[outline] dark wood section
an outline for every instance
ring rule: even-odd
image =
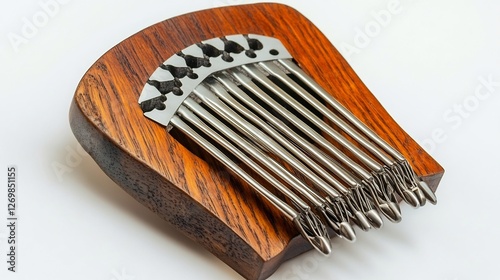
[[[222,8],[197,12],[170,19],[150,27],[130,37],[103,55],[86,73],[76,91],[70,113],[70,122],[74,133],[84,148],[113,180],[135,198],[195,241],[202,245],[248,279],[264,279],[274,272],[283,261],[311,248],[279,213],[264,203],[246,186],[231,176],[216,163],[203,160],[180,144],[161,126],[146,118],[137,102],[140,93],[148,78],[158,65],[180,50],[199,41],[226,35],[253,33],[276,37],[281,40],[304,70],[364,122],[405,155],[418,173],[435,189],[444,171],[438,163],[434,160],[403,131],[382,107],[338,52],[317,28],[294,9],[278,4],[257,4]]]

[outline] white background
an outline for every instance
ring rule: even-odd
[[[42,4],[50,0],[5,2],[0,12],[0,170],[0,231],[0,279],[78,280],[239,279],[239,275],[205,250],[183,236],[132,199],[102,173],[89,156],[79,154],[78,145],[68,125],[68,109],[76,85],[85,72],[104,52],[134,33],[159,21],[191,11],[224,5],[250,3],[236,0],[146,1],[59,1],[56,9],[46,13]],[[437,194],[440,203],[415,210],[403,205],[404,219],[400,224],[386,223],[383,229],[366,233],[358,232],[358,240],[354,245],[335,239],[333,257],[321,258],[311,251],[282,265],[270,279],[497,279],[500,242],[500,228],[497,211],[500,194],[499,171],[500,141],[500,2],[491,0],[433,1],[426,0],[328,1],[281,1],[293,6],[312,20],[343,54],[362,79],[402,127],[429,151],[447,169]],[[19,168],[18,239],[18,273],[7,272],[6,255],[7,239],[6,166],[13,163]],[[383,22],[376,17],[382,10],[391,12],[391,17]],[[34,23],[37,30],[27,30],[25,26]],[[387,9],[392,1],[397,9]],[[482,80],[491,81],[487,88]]]

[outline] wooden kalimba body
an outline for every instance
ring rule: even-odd
[[[362,230],[381,227],[384,219],[397,223],[402,217],[397,201],[402,200],[415,207],[436,202],[435,191],[444,171],[427,153],[396,124],[327,39],[312,23],[292,8],[278,4],[256,4],[204,10],[163,21],[132,36],[108,51],[88,70],[78,87],[70,111],[71,125],[75,135],[84,148],[113,180],[137,200],[224,261],[247,279],[265,279],[283,262],[313,247],[327,256],[331,252],[330,238],[335,236],[354,241],[356,227]]]

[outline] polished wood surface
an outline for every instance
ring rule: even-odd
[[[264,202],[243,183],[231,176],[221,166],[199,151],[188,150],[161,126],[145,117],[137,102],[143,86],[158,65],[180,50],[199,41],[227,35],[253,33],[276,37],[282,42],[305,71],[371,128],[401,152],[430,186],[436,188],[444,171],[421,147],[402,130],[383,108],[327,39],[312,23],[292,8],[279,4],[255,4],[251,5],[219,8],[187,14],[161,22],[134,35],[117,45],[100,58],[86,73],[76,91],[70,111],[70,122],[75,135],[84,148],[113,180],[137,200],[224,261],[247,279],[264,279],[274,272],[283,261],[310,249],[308,245],[280,213]]]

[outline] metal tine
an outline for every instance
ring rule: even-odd
[[[372,199],[378,210],[382,212],[390,221],[395,223],[400,222],[402,218],[401,211],[393,190],[389,190],[392,186],[392,178],[388,174],[384,173],[376,174],[372,179],[364,182],[369,186],[367,189]]]
[[[213,93],[215,93],[219,99],[224,101],[228,105],[235,111],[242,115],[249,120],[255,125],[257,126],[285,148],[301,161],[306,164],[314,171],[329,182],[334,182],[333,185],[338,192],[343,193],[348,193],[349,190],[318,165],[315,161],[306,155],[296,146],[290,142],[283,136],[246,108],[229,95],[227,91],[219,84],[215,83],[210,83],[209,85]],[[356,182],[347,174],[345,174],[346,178],[351,179],[350,184],[356,186]],[[217,102],[214,95],[208,96],[204,96],[210,98],[213,102]]]
[[[253,64],[243,65],[242,69],[254,79],[270,90],[289,105],[296,110],[319,128],[345,147],[371,169],[376,171],[382,169],[382,165],[367,155],[357,147],[351,143],[317,116],[313,113],[309,111],[306,107],[296,100],[290,97],[288,93],[270,80],[266,74],[265,74]]]
[[[261,62],[257,64],[268,74],[278,79],[298,94],[323,115],[332,121],[342,129],[352,135],[356,136],[355,139],[368,149],[375,157],[380,159],[387,166],[392,166],[395,162],[390,158],[355,131],[353,130],[343,121],[325,106],[289,77],[273,62]],[[284,90],[278,92],[278,96],[292,106],[293,108],[309,118],[313,118],[313,123],[320,126],[323,131],[335,137],[333,138],[350,151],[356,154],[365,164],[371,160],[374,160],[356,146],[341,135],[337,133],[333,133],[335,130],[297,101],[289,96]],[[415,207],[419,207],[419,201],[413,192],[409,191],[405,183],[401,184],[402,180],[396,179],[391,182],[395,182],[394,189],[400,193],[407,203]],[[267,86],[276,87],[270,80],[265,78],[265,74],[256,72],[260,70],[255,66],[247,66],[249,73],[254,77],[259,77],[262,82]],[[373,170],[378,173],[386,172],[395,177],[399,174],[392,173],[392,169],[382,168]]]
[[[343,146],[360,158],[365,164],[375,160],[362,151],[356,146],[341,135],[310,111],[303,105],[289,96],[286,92],[278,87],[263,73],[254,65],[244,66],[245,70],[249,72],[252,77],[256,78],[266,86],[273,90],[279,97],[300,112]],[[277,66],[273,62],[265,63],[263,62],[258,64],[265,72],[279,79],[294,91],[302,96],[309,103],[321,112],[325,116],[327,116],[339,124],[345,124],[322,104],[296,83],[290,78]],[[374,176],[385,176],[386,173],[393,177],[389,182],[393,183],[391,188],[385,188],[388,190],[396,190],[407,203],[415,207],[420,205],[418,198],[413,192],[408,189],[406,185],[401,179],[397,177],[398,174],[393,172],[392,169],[380,165],[372,172]],[[399,216],[396,213],[395,217]]]
[[[257,64],[267,73],[277,78],[284,83],[290,88],[297,93],[311,105],[313,106],[329,119],[350,135],[363,146],[369,150],[373,155],[385,164],[383,171],[377,171],[380,172],[385,172],[395,178],[391,181],[394,183],[394,188],[407,203],[415,207],[420,206],[421,201],[425,204],[425,197],[419,192],[414,192],[410,190],[399,173],[393,168],[386,168],[397,165],[395,161],[356,131],[336,115],[299,85],[294,81],[279,67],[273,62],[261,62]],[[346,142],[340,142],[343,144]],[[416,190],[420,190],[417,187]]]
[[[270,137],[242,118],[222,102],[207,88],[200,84],[193,92],[194,96],[216,113],[218,117],[222,118],[230,123],[241,132],[261,146],[265,147],[266,150],[271,151],[284,160],[316,184],[320,188],[331,196],[334,197],[340,196],[340,193],[335,189],[293,156],[280,145]],[[338,181],[335,181],[336,184],[341,185]]]
[[[240,150],[229,142],[229,141],[205,124],[196,114],[201,114],[205,113],[191,106],[192,109],[196,110],[195,114],[183,105],[178,110],[178,115],[182,118],[186,120],[202,132],[217,142],[252,169],[269,182],[276,188],[290,199],[292,200],[295,205],[302,209],[306,209],[310,207],[300,197],[286,187],[278,180],[247,156]],[[310,194],[307,198],[317,204],[320,204],[316,197]],[[251,145],[247,143],[246,145]]]
[[[302,148],[308,155],[313,157],[334,174],[339,176],[346,184],[350,185],[350,189],[354,189],[362,187],[356,179],[350,174],[338,163],[328,156],[318,148],[290,129],[280,120],[274,116],[253,100],[233,82],[223,74],[219,73],[214,75],[218,82],[212,80],[208,83],[213,92],[222,100],[234,109],[256,124],[289,150],[306,163],[317,172],[323,172],[315,161],[310,160],[298,147]],[[364,217],[358,214],[360,209],[374,228],[380,228],[383,223],[380,217],[367,201],[364,192],[351,192],[345,189],[339,190],[350,197],[348,202],[359,219],[358,225],[366,230],[369,229],[364,221]],[[263,118],[263,120],[247,108],[250,108]],[[294,144],[290,143],[285,136],[292,140]],[[273,128],[277,128],[284,136]],[[233,96],[239,100],[238,102]],[[306,159],[302,159],[305,155]],[[269,125],[265,121],[270,123]]]
[[[348,192],[339,181],[321,168],[315,162],[309,163],[322,173],[322,178],[303,163],[292,155],[289,151],[284,148],[272,138],[241,117],[226,105],[201,83],[193,92],[205,105],[216,111],[218,115],[233,124],[238,129],[252,139],[261,146],[263,145],[267,150],[270,150],[312,181],[316,185],[330,196],[335,197],[340,195],[337,190]],[[358,226],[365,231],[371,228],[370,221],[360,209],[353,207],[354,219]],[[273,133],[274,137],[281,137],[282,143],[289,144],[287,147],[295,150],[302,160],[309,161],[312,159],[302,154],[302,152],[292,145],[278,133],[272,129],[266,131]],[[349,193],[347,202],[353,202]],[[380,219],[374,224],[380,227]],[[324,177],[328,183],[323,180]],[[254,117],[254,121],[258,119]],[[264,127],[268,126],[264,124]],[[334,189],[331,188],[333,185]]]
[[[419,180],[413,169],[407,160],[400,162],[399,166],[403,171],[404,176],[408,183],[409,181],[413,187],[422,192],[423,197],[433,205],[437,204],[437,198],[435,194],[423,180]]]
[[[377,149],[374,145],[362,137],[360,134],[353,130],[343,121],[325,106],[289,77],[286,74],[286,73],[273,62],[261,62],[257,64],[268,73],[277,78],[297,93],[307,102],[313,106],[324,116],[325,116],[337,125],[344,131],[346,132],[354,138],[378,158],[386,165],[390,165],[394,163],[393,159],[392,159],[381,151]]]
[[[369,219],[366,218],[367,207],[363,208],[364,204],[356,203],[364,198],[355,199],[358,197],[353,197],[352,193],[338,181],[301,150],[256,115],[229,95],[227,91],[219,84],[213,80],[212,81],[209,86],[215,94],[235,111],[242,115],[261,129],[295,156],[328,182],[334,186],[334,188],[346,196],[349,206],[351,206],[352,213],[354,213],[353,219],[360,228],[365,231],[369,230],[372,226]],[[379,216],[379,219],[374,219],[373,226],[379,229],[382,225],[382,222]],[[352,178],[353,188],[361,187]],[[371,215],[372,219],[377,216]],[[214,96],[210,96],[213,101]]]
[[[300,209],[300,212],[298,212],[287,204],[278,198],[248,174],[227,156],[219,150],[211,143],[206,139],[200,135],[178,116],[174,116],[171,120],[171,124],[176,127],[185,134],[201,146],[213,156],[216,158],[234,173],[250,185],[255,190],[271,203],[289,219],[293,222],[303,237],[318,251],[325,255],[330,255],[332,248],[328,232],[323,224],[315,214],[311,212],[309,207]]]
[[[395,165],[394,161],[353,129],[325,106],[289,77],[284,71],[273,62],[261,62],[257,64],[268,74],[279,79],[283,83],[290,88],[318,110],[325,116],[336,124],[343,130],[354,136],[355,140],[359,142],[364,146],[386,165],[381,170],[373,170],[377,173],[386,173],[395,178],[390,182],[394,183],[394,188],[407,203],[415,207],[420,206],[420,201],[413,191],[411,191],[401,177],[398,178],[399,173],[395,173],[393,169],[385,167]],[[333,129],[317,117],[304,106],[293,99],[283,91],[277,95],[291,105],[297,110],[308,117],[314,117],[314,124],[321,123],[321,127],[327,134],[334,134],[338,136],[334,139],[352,152],[355,152],[356,155],[366,159],[370,157],[346,139],[346,138],[339,134],[332,133]],[[259,69],[251,69],[251,75],[259,76],[265,83],[272,86],[273,84],[262,78],[266,76],[258,73]]]
[[[381,147],[388,153],[400,162],[406,159],[396,150],[389,145],[349,111],[329,94],[310,77],[297,65],[291,60],[280,59],[278,62],[294,75],[297,77],[313,90],[323,99],[327,102],[344,117],[349,120],[349,122],[355,126],[360,130],[373,141]],[[349,129],[345,131],[349,133]]]
[[[378,195],[377,199],[373,199],[372,202],[376,202],[375,206],[391,221],[398,221],[398,217],[401,217],[401,213],[388,211],[390,209],[384,206],[394,203],[398,203],[395,197],[389,194],[380,195],[385,190],[391,190],[388,188],[383,188],[375,183],[382,182],[381,180],[373,180],[373,175],[364,169],[327,140],[321,135],[305,123],[299,118],[290,112],[263,91],[245,74],[239,70],[233,69],[232,71],[228,72],[235,80],[251,92],[277,112],[284,117],[303,132],[314,141],[323,147],[351,169],[363,179],[364,184],[370,188],[378,188],[374,191],[368,193],[371,195]],[[383,171],[383,167],[377,163],[378,168]],[[393,198],[393,201],[387,201],[386,198]],[[275,90],[281,91],[281,88],[275,88]]]
[[[281,115],[285,117],[293,124],[313,140],[325,148],[331,153],[337,157],[340,161],[348,166],[357,174],[364,178],[368,178],[372,175],[365,170],[328,141],[299,118],[291,113],[280,104],[274,100],[262,90],[248,77],[243,73],[235,70],[227,73],[247,89],[257,96],[260,100],[264,102]],[[231,89],[231,91],[238,91],[237,97],[248,97],[245,93],[237,90],[235,86],[221,75],[216,76],[223,85]],[[251,98],[246,98],[241,100],[251,105],[252,103],[248,102]],[[285,131],[290,130],[285,127]],[[278,128],[282,128],[279,125]]]
[[[228,141],[235,142],[240,149],[249,154],[274,173],[309,200],[325,217],[328,223],[336,234],[350,241],[354,241],[356,237],[354,231],[350,225],[347,218],[347,213],[339,213],[339,211],[334,211],[330,208],[339,209],[343,207],[343,199],[340,197],[335,197],[331,203],[322,198],[304,183],[293,175],[285,168],[238,134],[225,125],[220,120],[198,104],[195,100],[189,98],[184,101],[184,105],[197,115],[193,115],[182,106],[179,110],[183,117],[187,118],[202,131],[230,151],[241,160],[246,163],[264,178],[269,179],[272,184],[277,185],[279,189],[287,188],[261,168],[252,164],[253,161],[247,157]],[[199,120],[196,116],[200,117],[224,135],[228,140],[211,130],[205,124],[199,124]]]
[[[286,69],[303,82],[352,124],[372,141],[374,142],[387,153],[393,157],[396,161],[395,163],[401,167],[398,168],[402,169],[406,177],[406,182],[412,186],[415,194],[421,203],[421,205],[425,204],[425,199],[427,199],[434,204],[438,203],[435,195],[423,181],[419,180],[408,162],[399,151],[398,151],[381,138],[369,128],[320,86],[313,79],[303,72],[301,68],[292,61],[288,59],[279,59],[278,62]],[[346,131],[352,137],[365,146],[368,141],[353,129],[348,129],[347,127]],[[367,145],[366,148],[371,149]]]
[[[391,170],[393,174],[396,174],[396,179],[400,180],[401,183],[406,183],[409,188],[402,194],[405,195],[408,193],[414,193],[418,199],[421,206],[425,205],[426,201],[429,200],[432,204],[436,204],[437,202],[436,196],[434,194],[423,181],[417,180],[417,177],[407,161],[405,160],[391,166],[387,167]]]
[[[245,115],[246,118],[250,119],[257,124],[275,139],[288,149],[300,155],[299,157],[306,156],[296,146],[289,143],[287,139],[276,131],[271,126],[276,128],[287,137],[294,141],[297,145],[305,150],[309,155],[314,156],[316,160],[320,161],[323,165],[343,179],[343,181],[352,187],[356,187],[358,183],[355,178],[325,155],[322,151],[291,130],[280,120],[274,116],[253,100],[242,90],[234,83],[224,75],[219,73],[213,76],[221,83],[212,82],[208,83],[215,94],[235,110]],[[253,110],[271,124],[269,125],[248,109],[247,106]],[[313,169],[317,166],[316,162],[309,160],[305,160]],[[344,193],[348,192],[348,188],[342,187],[339,191]],[[233,96],[243,103],[244,105],[237,101]]]

